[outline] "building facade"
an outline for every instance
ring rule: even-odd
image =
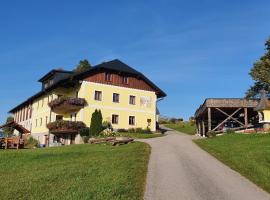
[[[89,127],[90,125],[92,113],[97,109],[101,110],[103,121],[111,122],[113,129],[148,128],[152,131],[156,130],[157,113],[156,115],[157,106],[156,101],[166,96],[166,94],[141,73],[118,60],[112,60],[93,67],[89,70],[81,73],[75,73],[70,71],[56,70],[51,71],[39,80],[42,85],[41,91],[11,110],[10,113],[13,113],[15,121],[22,125],[31,132],[31,135],[41,143],[46,145],[65,144],[72,144],[81,143],[81,138],[74,127],[79,127],[82,123]]]

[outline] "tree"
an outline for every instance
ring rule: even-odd
[[[101,111],[96,109],[92,115],[90,127],[90,135],[94,136],[97,135],[103,130],[102,121],[103,120]]]
[[[79,63],[73,71],[77,73],[83,72],[88,70],[91,69],[91,65],[88,61],[87,59],[83,59],[85,60],[80,60],[80,62]]]
[[[265,90],[269,92],[270,90],[270,38],[266,41],[265,45],[266,47],[266,51],[265,53],[259,60],[255,62],[249,74],[255,82],[253,86],[251,86],[249,90],[246,93],[246,97],[249,98],[254,98],[258,97],[259,92],[264,89]]]
[[[14,128],[10,127],[4,127],[3,130],[4,133],[8,135],[9,135],[13,134]],[[6,120],[6,124],[7,123],[14,121],[14,117],[10,116],[8,116]]]

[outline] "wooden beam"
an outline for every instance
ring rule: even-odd
[[[245,126],[247,129],[248,125],[248,111],[246,107],[244,109],[244,116]]]
[[[237,122],[241,125],[244,126],[244,124],[232,116],[234,115],[239,111],[242,109],[240,108],[239,107],[233,115],[230,115],[228,114],[222,110],[218,108],[214,108],[219,111],[225,115],[229,117],[231,117],[229,118]]]
[[[205,124],[203,119],[202,121],[202,132],[203,138],[205,135]]]
[[[212,131],[211,130],[212,123],[211,118],[211,108],[208,108],[208,132]]]
[[[238,108],[237,110],[230,115],[223,121],[212,130],[215,131],[217,129],[226,122],[230,119],[232,119],[232,116],[236,114],[240,109],[241,111],[241,108]],[[217,109],[217,108],[216,107],[216,109]]]

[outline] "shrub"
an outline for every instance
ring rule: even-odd
[[[235,133],[235,131],[231,129],[227,129],[225,133],[227,134],[231,134]]]
[[[207,137],[215,137],[216,135],[216,133],[212,131],[211,131],[207,133]]]
[[[148,126],[144,131],[143,129],[143,133],[147,134],[151,134],[152,132]]]
[[[136,128],[135,131],[137,133],[143,133],[143,129],[141,128]]]
[[[117,132],[128,132],[128,130],[126,129],[118,129]]]
[[[82,137],[86,136],[90,136],[90,128],[87,127],[82,129],[79,131],[79,133]]]
[[[108,129],[112,129],[112,127],[111,122],[105,121],[102,123],[103,130]]]
[[[84,143],[88,143],[88,142],[90,138],[90,136],[83,136],[82,139]]]
[[[128,131],[130,133],[135,133],[136,129],[135,131],[135,128],[129,128]]]
[[[101,111],[96,109],[92,115],[90,127],[90,135],[92,136],[96,136],[103,130],[102,121],[102,115]]]
[[[25,142],[25,147],[28,148],[34,148],[39,146],[39,144],[38,140],[34,139],[33,137],[30,137],[26,139]]]

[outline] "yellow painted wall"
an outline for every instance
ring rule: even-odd
[[[102,113],[104,121],[109,121],[111,122],[113,114],[119,115],[119,119],[118,124],[112,124],[113,128],[119,129],[120,128],[128,129],[129,128],[147,128],[148,124],[146,119],[151,119],[150,129],[155,132],[155,126],[156,118],[155,120],[156,104],[156,96],[155,92],[141,90],[129,88],[114,86],[110,85],[87,82],[83,81],[81,89],[81,92],[88,104],[85,108],[81,110],[79,114],[81,121],[85,122],[88,127],[90,125],[91,117],[95,109],[100,109]],[[145,97],[151,99],[151,106],[149,107],[141,105],[140,101],[141,97]],[[95,91],[102,91],[102,101],[98,101],[94,99]],[[119,103],[113,103],[113,93],[117,93],[120,95],[119,99],[120,99]],[[135,105],[129,105],[129,96],[132,95],[136,97],[136,101]],[[135,125],[129,125],[129,116],[135,116]]]
[[[264,118],[264,122],[270,122],[270,110],[263,110]]]
[[[88,126],[90,126],[91,116],[95,109],[100,109],[103,116],[103,121],[109,121],[111,122],[113,114],[119,115],[119,119],[118,124],[112,124],[113,128],[117,129],[122,128],[126,129],[131,128],[147,128],[148,124],[147,120],[151,118],[150,130],[155,131],[156,114],[155,116],[156,108],[156,96],[155,92],[141,90],[94,83],[84,81],[80,86],[68,89],[58,88],[51,92],[35,100],[33,104],[32,125],[32,131],[33,136],[39,137],[38,134],[43,135],[48,132],[46,125],[46,116],[48,124],[50,121],[50,108],[47,103],[56,98],[59,94],[71,97],[75,97],[78,90],[78,97],[83,98],[87,101],[87,105],[77,113],[77,121],[83,121]],[[151,100],[151,105],[147,106],[142,105],[140,101],[141,97],[145,97]],[[98,101],[94,100],[94,95],[96,90],[98,91],[102,91],[102,101]],[[135,105],[129,105],[129,95],[137,96]],[[119,103],[113,103],[113,93],[117,93],[120,95],[120,99]],[[135,125],[129,125],[129,116],[135,116]],[[51,117],[51,122],[55,121],[57,113],[52,112]],[[70,120],[70,113],[64,115],[64,120]],[[43,138],[39,138],[42,143]]]

